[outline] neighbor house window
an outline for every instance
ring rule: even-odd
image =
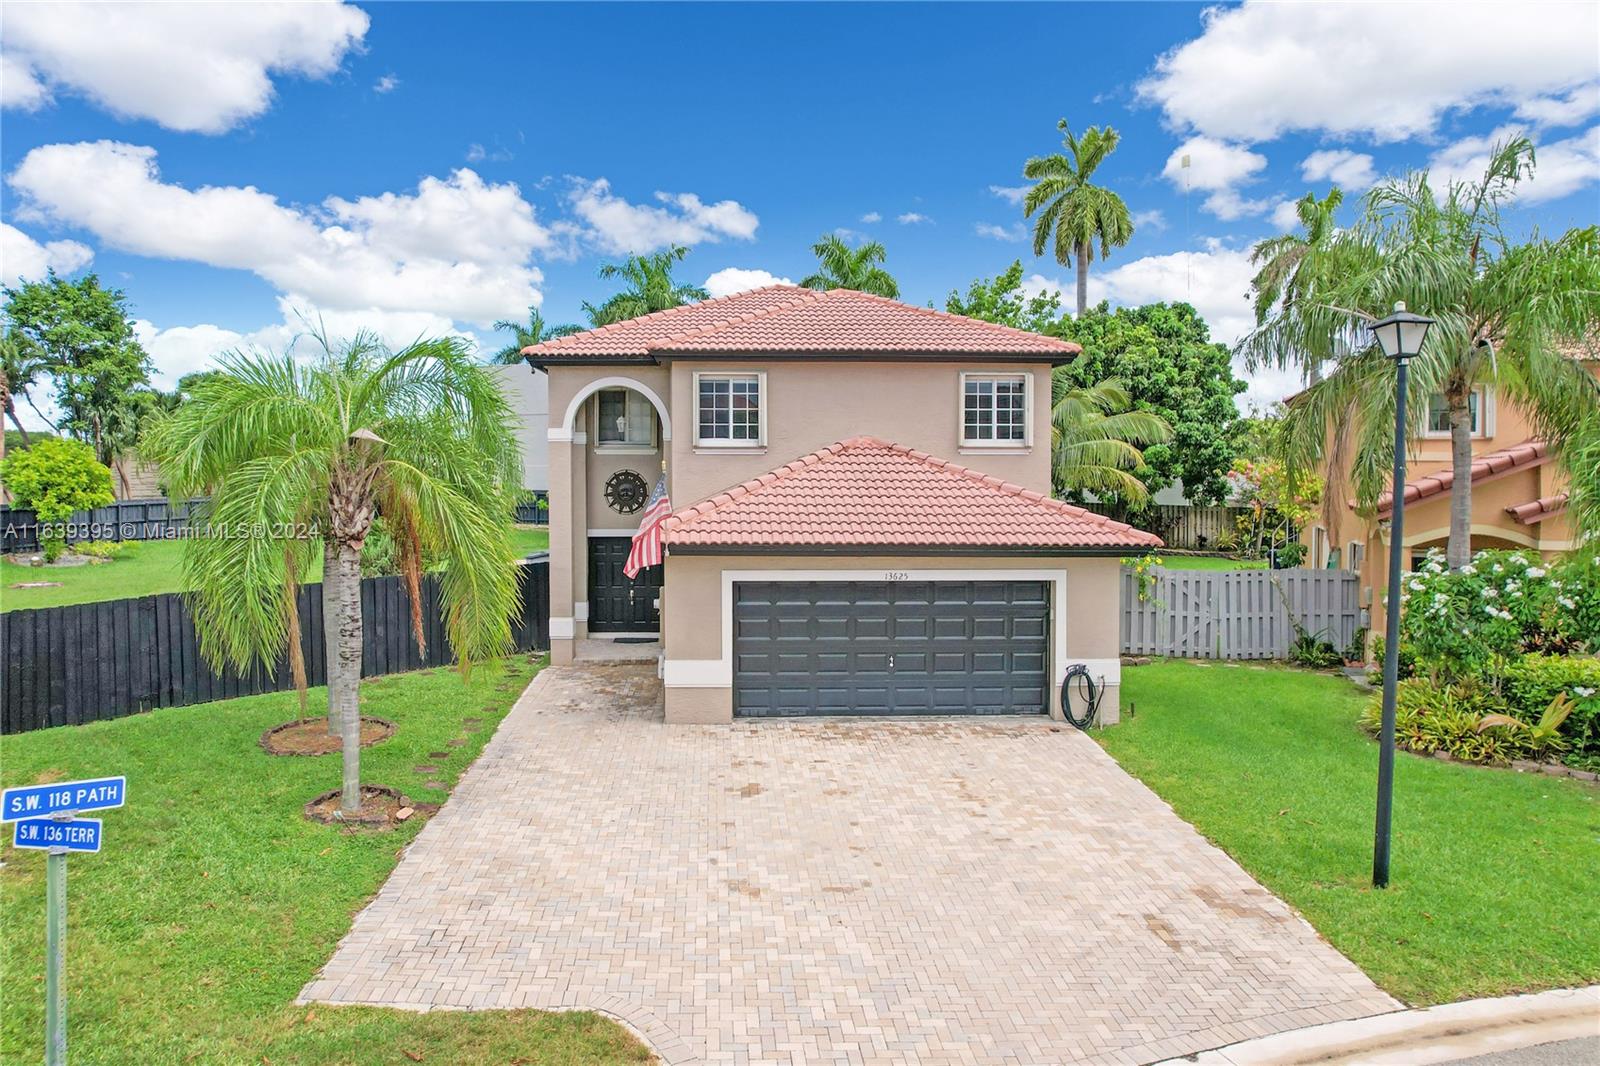
[[[1444,393],[1435,393],[1429,398],[1428,416],[1426,432],[1428,436],[1448,436],[1451,430],[1449,405]],[[1483,389],[1475,389],[1469,394],[1468,401],[1471,436],[1482,436],[1482,427]]]
[[[765,439],[765,402],[764,375],[757,373],[734,374],[697,374],[695,378],[697,443],[716,446],[761,446]]]
[[[962,443],[969,445],[1024,445],[1028,443],[1028,377],[1020,374],[994,375],[963,374],[962,379]]]
[[[642,394],[626,388],[601,389],[598,393],[597,440],[599,445],[654,447],[656,439],[656,414],[650,401]]]

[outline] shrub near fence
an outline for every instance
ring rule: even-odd
[[[1154,569],[1148,571],[1145,598],[1140,599],[1137,574],[1130,568],[1123,568],[1121,600],[1121,647],[1123,654],[1226,659],[1286,659],[1297,624],[1342,650],[1362,624],[1358,575],[1342,570],[1309,569],[1213,571]]]
[[[259,665],[243,673],[213,671],[200,655],[193,620],[182,593],[172,594],[13,612],[0,615],[0,645],[5,657],[0,679],[0,732],[7,734],[124,716],[163,707],[181,706],[293,688],[286,657],[271,670]],[[445,665],[455,661],[441,619],[438,579],[428,575],[421,587],[426,654],[418,653],[412,627],[410,601],[401,576],[362,579],[363,677]],[[549,648],[549,557],[541,552],[520,564],[520,609],[512,625],[518,652]],[[302,648],[310,686],[325,683],[326,667],[320,584],[302,585],[298,603]]]

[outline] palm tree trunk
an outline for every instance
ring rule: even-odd
[[[1465,389],[1455,389],[1448,394],[1453,478],[1450,503],[1450,523],[1447,547],[1447,564],[1452,571],[1468,564],[1472,555],[1470,542],[1472,509],[1471,497],[1472,439],[1470,392]]]
[[[6,413],[18,431],[24,448],[31,447],[31,440],[26,430],[20,422],[13,402],[8,402]]]
[[[329,648],[327,667],[331,729],[336,719],[343,739],[343,770],[341,810],[354,813],[360,806],[359,763],[360,749],[359,691],[362,643],[362,613],[360,591],[360,548],[336,539],[330,545],[324,573],[324,621]]]
[[[1089,264],[1089,245],[1081,242],[1076,249],[1076,317],[1081,319],[1085,315],[1087,308],[1087,288]]]

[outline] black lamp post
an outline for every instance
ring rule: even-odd
[[[1433,320],[1406,311],[1404,302],[1396,302],[1393,314],[1368,326],[1387,357],[1397,364],[1397,389],[1391,502],[1390,549],[1383,685],[1383,699],[1373,873],[1373,885],[1380,889],[1389,883],[1391,822],[1395,741],[1395,712],[1399,646],[1404,494],[1406,457],[1406,405],[1409,360],[1418,354]]]

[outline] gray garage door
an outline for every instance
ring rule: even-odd
[[[734,589],[734,714],[742,716],[1012,714],[1044,712],[1046,705],[1048,590],[1044,582],[957,581],[949,582],[739,582]]]

